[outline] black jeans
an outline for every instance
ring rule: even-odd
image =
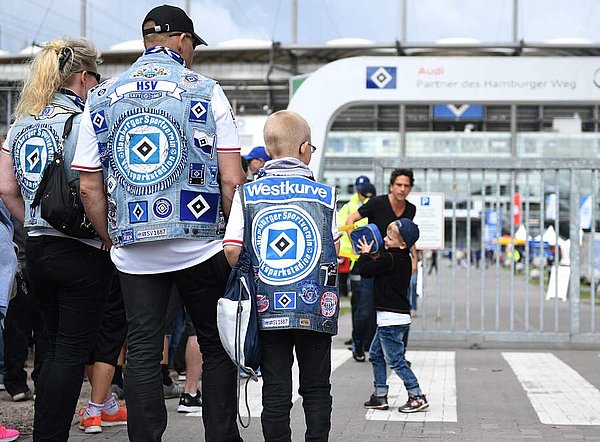
[[[293,353],[294,347],[298,362],[300,377],[299,393],[302,397],[306,424],[305,441],[327,441],[331,425],[332,400],[330,379],[331,365],[331,335],[312,331],[297,330],[260,331],[262,350],[261,371],[263,378],[262,396],[263,408],[261,419],[264,439],[268,442],[291,442],[290,413],[292,405],[292,377]]]
[[[172,285],[175,283],[185,306],[192,319],[203,356],[202,390],[203,396],[203,419],[206,441],[241,441],[236,421],[237,411],[237,372],[233,363],[223,348],[219,337],[216,320],[216,308],[218,299],[223,295],[227,279],[231,270],[222,251],[208,260],[189,268],[173,272],[144,275],[136,275],[119,272],[128,322],[128,351],[125,372],[125,395],[128,412],[128,434],[131,441],[144,442],[160,441],[167,425],[167,415],[164,400],[160,362],[162,357],[166,312]]]
[[[27,244],[27,272],[30,283],[46,324],[50,347],[37,381],[33,441],[67,441],[71,425],[83,380],[83,367],[93,346],[108,294],[113,268],[109,254],[74,239],[48,236],[28,237]]]
[[[27,373],[24,368],[29,352],[28,346],[33,334],[35,354],[34,367],[31,376],[35,386],[43,363],[47,354],[49,345],[46,327],[39,308],[32,293],[31,288],[25,277],[17,276],[18,283],[16,296],[10,302],[9,308],[4,323],[4,355],[5,373],[4,382],[6,390],[11,396],[24,392],[29,389],[27,382]]]

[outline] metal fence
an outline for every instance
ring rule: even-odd
[[[378,159],[374,164],[376,182],[379,189],[387,189],[390,172],[396,167],[411,168],[416,176],[413,191],[428,192],[443,192],[445,196],[445,249],[437,251],[423,251],[422,292],[410,335],[423,339],[464,341],[475,343],[486,341],[600,344],[600,291],[598,285],[600,281],[599,184],[600,160],[452,159],[401,159]],[[514,234],[517,228],[513,211],[515,195],[519,195],[521,202],[521,222],[527,237],[543,236],[549,226],[555,230],[557,241],[516,240]],[[491,236],[485,213],[495,213],[502,225]],[[581,196],[587,198],[586,225],[591,214],[591,224],[581,232]],[[565,283],[569,285],[567,295],[562,299],[560,289]],[[432,253],[437,253],[437,268],[432,266]],[[557,245],[570,239],[570,247]],[[558,275],[550,288],[552,274]]]

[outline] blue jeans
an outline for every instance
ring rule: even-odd
[[[355,298],[355,308],[353,314],[353,328],[352,332],[353,350],[360,349],[367,350],[371,344],[376,326],[376,318],[373,299],[374,295],[374,278],[362,278],[361,276],[360,281],[351,280],[352,293],[352,297]]]
[[[408,291],[408,297],[410,304],[412,310],[417,310],[417,279],[418,273],[416,272],[411,275],[410,283]]]
[[[376,333],[371,345],[369,353],[369,359],[372,364],[373,368],[375,392],[375,396],[385,396],[388,394],[387,375],[387,365],[402,379],[409,396],[417,396],[422,394],[418,381],[412,370],[406,363],[404,356],[404,347],[403,338],[404,334],[408,332],[410,324],[393,326],[377,327]]]

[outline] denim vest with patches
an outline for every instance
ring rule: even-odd
[[[260,330],[303,329],[336,334],[339,310],[339,295],[337,283],[337,258],[331,230],[335,207],[336,189],[303,177],[267,175],[243,186],[245,235],[244,242],[248,247],[254,268],[257,287],[257,302]]]
[[[73,119],[71,132],[63,144],[62,139],[66,121],[71,115],[82,113],[81,109],[68,97],[60,93],[55,93],[50,104],[38,116],[25,116],[18,118],[12,126],[8,143],[16,177],[19,184],[25,207],[24,227],[51,227],[40,215],[41,205],[32,210],[31,206],[43,175],[44,170],[53,159],[62,145],[64,161],[64,169],[69,182],[79,178],[79,174],[70,167],[74,156],[81,116],[77,114]]]
[[[216,147],[216,125],[211,104],[212,91],[216,82],[190,70],[159,48],[148,49],[122,76],[105,81],[90,92],[88,98],[91,121],[97,137],[108,201],[108,221],[109,233],[114,245],[118,247],[134,243],[179,238],[209,240],[222,239],[224,231],[224,218],[221,208]]]

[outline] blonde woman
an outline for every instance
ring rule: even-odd
[[[31,205],[45,168],[55,156],[62,145],[67,179],[73,180],[78,178],[77,172],[71,171],[70,166],[74,153],[81,116],[88,91],[99,83],[100,77],[97,71],[98,50],[88,40],[55,40],[45,45],[35,57],[28,77],[25,81],[15,113],[16,120],[11,127],[0,157],[0,194],[10,212],[28,228],[26,267],[30,284],[48,327],[50,349],[36,384],[34,441],[66,441],[83,380],[83,367],[93,346],[109,291],[113,269],[109,256],[99,239],[79,239],[67,236],[54,229],[40,217],[39,208],[32,209]]]

